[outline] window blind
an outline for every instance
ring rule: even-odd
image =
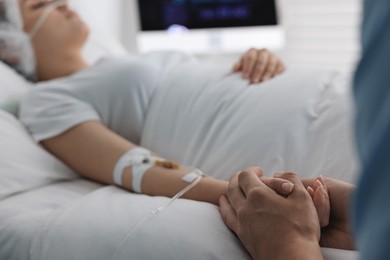
[[[344,71],[350,71],[354,68],[360,53],[360,46],[359,41],[360,37],[361,9],[361,0],[279,0],[279,6],[281,23],[284,27],[286,31],[286,47],[285,54],[289,64],[313,67],[332,68]]]

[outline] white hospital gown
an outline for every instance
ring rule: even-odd
[[[101,122],[111,130],[134,143],[139,143],[147,113],[153,94],[163,79],[169,75],[169,70],[174,69],[184,60],[191,58],[177,53],[157,53],[144,56],[106,59],[102,60],[95,65],[78,72],[70,76],[42,83],[29,92],[22,103],[20,114],[21,121],[26,125],[33,137],[38,142],[61,134],[79,124],[89,121],[96,120]]]

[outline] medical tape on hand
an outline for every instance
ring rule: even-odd
[[[132,187],[133,191],[138,193],[142,193],[142,189],[141,186],[143,177],[146,171],[150,169],[154,165],[157,160],[162,160],[161,158],[155,157],[150,155],[150,151],[144,148],[137,147],[130,150],[123,155],[118,161],[115,167],[114,172],[114,182],[118,185],[123,186],[122,179],[123,172],[126,167],[131,166],[132,168]],[[181,179],[184,181],[192,184],[195,180],[206,175],[198,169],[196,169],[185,176]],[[183,193],[179,197],[185,194]]]
[[[190,183],[194,182],[200,175],[202,177],[206,175],[201,171],[202,170],[196,169],[195,170],[186,175],[182,178],[182,180],[187,182]]]
[[[132,164],[132,187],[134,192],[138,193],[142,193],[142,191],[141,186],[143,177],[146,171],[151,168],[154,164],[155,158],[151,157],[150,155],[146,155],[144,158],[144,162]]]
[[[128,151],[124,154],[122,156],[118,161],[115,167],[113,177],[115,185],[116,184],[120,186],[124,185],[123,184],[122,181],[122,177],[124,169],[129,166],[140,165],[142,165],[144,160],[148,156],[150,156],[151,152],[145,148],[137,147]],[[140,170],[142,169],[137,169],[138,173],[137,177],[138,176],[139,176],[141,172]],[[148,165],[150,168],[149,164]],[[133,175],[134,177],[134,172]]]

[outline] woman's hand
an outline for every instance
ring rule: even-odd
[[[314,182],[309,186],[308,185],[307,190],[312,198],[315,208],[316,208],[320,223],[321,228],[324,227],[328,226],[329,222],[330,214],[330,206],[331,208],[329,196],[326,185],[325,180],[322,176],[316,178]]]
[[[283,62],[273,53],[266,49],[256,49],[252,48],[243,55],[239,62],[234,65],[233,70],[235,72],[241,72],[244,78],[250,80],[251,83],[258,83],[267,80],[280,74],[285,71],[285,66]]]
[[[329,178],[324,178],[324,181],[327,188],[331,207],[330,212],[329,224],[321,230],[320,246],[348,250],[356,250],[350,227],[350,216],[349,212],[350,208],[351,198],[356,188],[354,185],[333,179]],[[305,186],[311,186],[317,179],[304,179],[302,181]]]
[[[229,184],[228,197],[223,196],[220,200],[220,209],[224,220],[228,227],[236,233],[254,259],[285,259],[289,258],[304,259],[322,259],[320,248],[318,242],[320,238],[320,227],[316,210],[309,194],[299,178],[295,174],[289,173],[284,174],[279,177],[294,184],[294,188],[289,196],[282,196],[266,185],[261,179],[261,171],[257,168],[249,168],[241,173],[233,176]]]

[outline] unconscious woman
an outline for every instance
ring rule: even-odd
[[[36,61],[36,72],[37,86],[29,92],[21,106],[20,118],[36,141],[79,174],[84,177],[103,184],[116,185],[129,191],[155,196],[163,196],[172,197],[190,185],[195,186],[183,195],[184,198],[207,202],[217,205],[220,197],[227,192],[228,182],[205,176],[201,171],[172,162],[159,157],[152,152],[138,146],[151,98],[162,80],[162,74],[169,78],[169,71],[165,68],[156,67],[149,59],[143,56],[123,58],[106,58],[94,65],[88,65],[82,57],[81,52],[89,33],[88,27],[76,13],[69,8],[66,1],[34,0],[11,1],[9,8],[15,9],[11,2],[17,2],[18,12],[13,11],[13,15],[19,14],[22,22],[22,30],[29,36]],[[250,49],[233,67],[233,72],[239,73],[251,83],[258,83],[276,76],[284,71],[285,67],[278,57],[264,49]],[[322,223],[327,224],[328,207],[326,188],[320,177],[317,183],[308,189],[317,208],[319,217],[324,219]],[[269,180],[270,185],[279,185],[292,189],[281,180]]]

